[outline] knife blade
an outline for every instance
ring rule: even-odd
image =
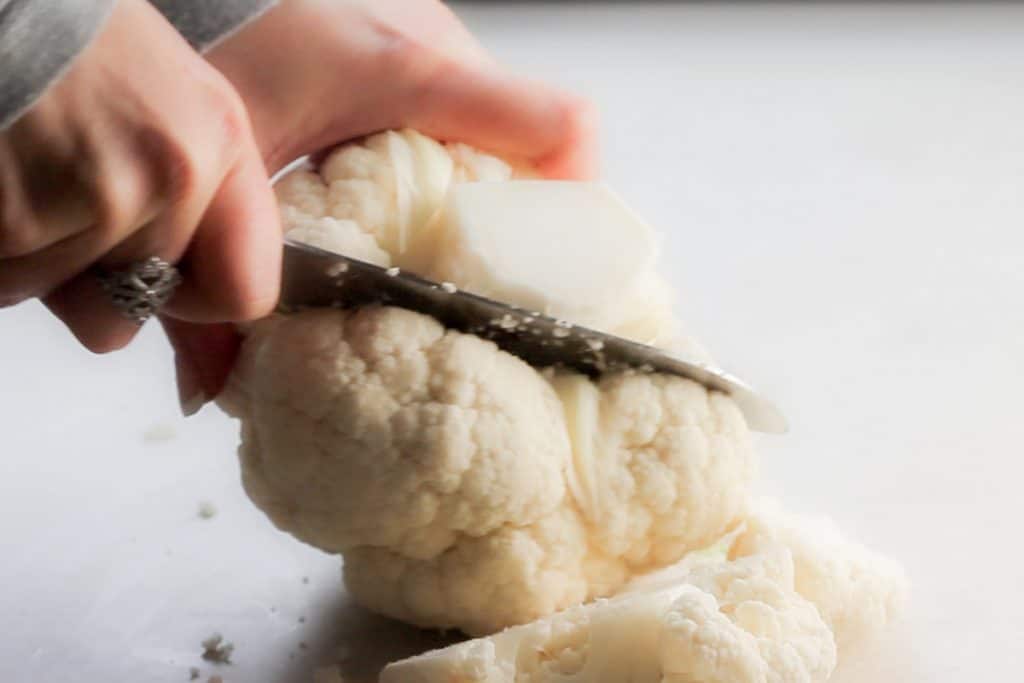
[[[593,377],[629,369],[644,372],[659,372],[688,378],[714,390],[730,395],[737,404],[751,429],[771,433],[781,433],[787,430],[786,420],[775,406],[738,378],[711,364],[513,306],[457,289],[448,283],[439,283],[393,268],[386,268],[285,238],[280,311],[291,312],[312,307],[352,308],[372,305],[397,306],[432,316],[447,328],[478,335],[537,368],[564,367]]]

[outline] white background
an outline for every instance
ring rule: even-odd
[[[489,4],[458,7],[470,25],[503,60],[592,96],[602,111],[607,178],[640,212],[666,233],[666,266],[682,292],[681,313],[722,362],[775,397],[792,419],[789,436],[760,439],[766,490],[800,511],[829,512],[854,536],[904,561],[915,587],[908,615],[883,646],[843,679],[882,682],[1018,681],[1024,623],[1024,556],[1021,551],[1024,352],[1024,7],[982,5],[824,6],[592,4],[588,7]],[[235,425],[213,408],[186,422],[177,419],[169,352],[155,327],[126,352],[99,359],[84,352],[35,304],[0,313],[0,681],[184,681],[189,665],[216,672],[198,659],[200,640],[217,629],[236,644],[235,665],[217,669],[227,683],[308,682],[311,668],[350,652],[348,668],[369,675],[381,660],[427,645],[429,638],[359,613],[338,592],[338,562],[275,532],[239,491]],[[175,429],[174,439],[154,443],[143,436],[153,424]],[[195,512],[203,499],[215,502],[220,514],[205,522]]]

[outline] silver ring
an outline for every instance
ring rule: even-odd
[[[182,280],[180,273],[173,265],[155,256],[132,264],[126,269],[102,273],[97,276],[104,291],[108,293],[113,304],[123,316],[140,325],[154,315],[167,303]]]

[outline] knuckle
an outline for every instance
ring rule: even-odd
[[[250,130],[248,114],[240,97],[231,89],[221,89],[217,98],[217,107],[219,128],[217,132],[222,140],[222,146],[233,150],[237,145],[246,141]]]
[[[133,165],[127,165],[115,174],[104,174],[96,180],[95,185],[90,192],[97,220],[93,229],[97,231],[102,242],[109,243],[132,231],[143,216],[151,199],[147,174]]]
[[[162,168],[159,179],[166,201],[172,204],[187,201],[197,195],[212,195],[228,169],[232,167],[243,146],[249,143],[251,132],[248,115],[241,100],[231,87],[206,86],[203,98],[204,110],[203,135],[196,139],[169,138],[165,140],[161,163]]]
[[[226,80],[217,75],[205,87],[204,99],[207,111],[207,120],[212,127],[208,129],[211,140],[218,152],[211,161],[217,163],[220,169],[226,169],[238,155],[241,147],[249,142],[251,135],[251,128],[247,111],[241,98]]]

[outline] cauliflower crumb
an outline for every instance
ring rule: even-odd
[[[209,501],[201,501],[199,504],[197,513],[198,517],[204,520],[209,520],[216,516],[218,511],[215,505]]]
[[[215,663],[226,664],[231,664],[231,656],[234,650],[234,644],[225,641],[220,633],[215,633],[210,636],[201,642],[203,648],[202,659]]]
[[[333,264],[327,268],[326,273],[327,277],[332,278],[337,278],[349,270],[349,263],[342,261]]]

